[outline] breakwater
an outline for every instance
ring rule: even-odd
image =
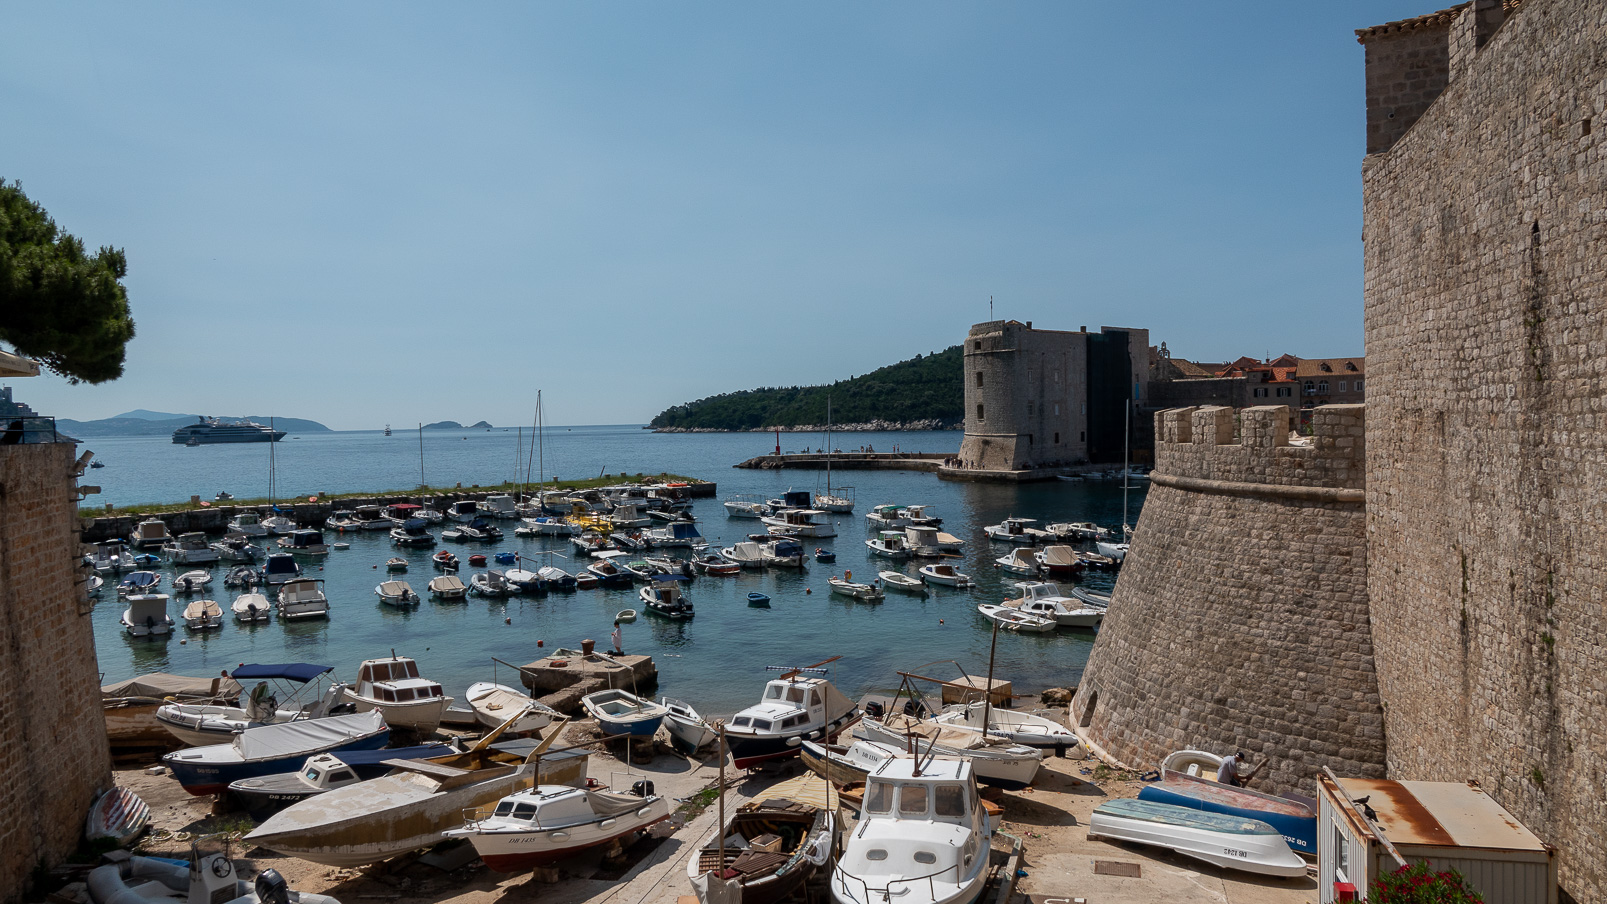
[[[963,422],[935,418],[903,422],[880,420],[829,425],[821,424],[782,426],[772,426],[737,429],[694,427],[647,427],[656,433],[779,433],[873,432],[950,431],[963,430]]]
[[[316,501],[272,504],[198,506],[178,511],[150,514],[114,514],[82,519],[82,541],[91,543],[109,539],[130,536],[140,521],[154,519],[164,521],[170,533],[193,532],[222,533],[237,513],[252,512],[265,516],[276,512],[303,527],[321,528],[335,510],[347,510],[366,505],[386,506],[399,503],[429,504],[441,511],[455,502],[465,500],[481,501],[491,495],[518,495],[507,490],[458,491],[425,495],[411,494],[377,494],[372,496],[320,498]],[[685,490],[691,498],[713,498],[717,492],[717,484],[710,482],[689,482]]]
[[[831,468],[845,470],[903,470],[936,471],[944,462],[953,457],[951,453],[898,453],[803,453],[757,456],[738,463],[732,467],[747,469],[792,469],[825,470],[829,462]]]

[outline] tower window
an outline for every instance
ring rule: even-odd
[[[984,409],[984,405],[978,404],[976,407],[976,416],[978,421],[982,421],[985,420]]]
[[[1054,438],[1054,443],[1058,445],[1060,442],[1060,435],[1058,431],[1053,434]]]
[[[975,375],[976,383],[976,387],[984,387],[984,373],[981,371],[977,371]]]

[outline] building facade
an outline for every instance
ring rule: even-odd
[[[1120,461],[1129,424],[1128,403],[1141,397],[1148,378],[1148,330],[1104,327],[1098,332],[1033,329],[1031,322],[994,321],[973,325],[964,343],[965,393],[965,433],[958,458],[960,471],[1027,472],[1101,461]]]

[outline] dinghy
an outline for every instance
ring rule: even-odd
[[[979,612],[986,618],[998,625],[1000,629],[1020,633],[1045,633],[1055,631],[1057,624],[1054,618],[1025,612],[1006,606],[983,604],[977,607]]]
[[[392,557],[386,561],[386,565],[387,571],[397,572],[398,571],[406,571],[408,568],[408,562],[405,558],[399,557]]]
[[[118,846],[125,845],[139,835],[149,826],[150,810],[147,804],[133,792],[125,787],[114,787],[99,797],[91,807],[86,820],[84,835],[86,840],[92,843],[104,839],[111,839]]]
[[[844,841],[843,850],[831,873],[831,897],[838,904],[860,904],[879,899],[890,902],[896,896],[901,904],[970,904],[980,896],[988,876],[994,824],[982,806],[970,763],[939,758],[924,761],[902,757],[887,760],[872,773],[867,783],[858,828]]]
[[[86,882],[90,904],[190,904],[197,901],[212,904],[340,904],[336,899],[328,896],[291,890],[279,872],[271,868],[263,870],[249,883],[239,878],[227,852],[202,855],[196,850],[191,864],[178,863],[165,858],[136,856],[97,867],[89,872]]]
[[[814,554],[816,561],[826,564],[835,563],[836,559],[836,552],[821,548],[817,548]]]
[[[474,592],[483,596],[498,598],[509,596],[515,590],[500,570],[490,570],[485,572],[478,572],[472,575],[470,583]]]
[[[1022,746],[1055,751],[1063,757],[1068,751],[1080,759],[1087,754],[1078,737],[1069,728],[1042,715],[991,706],[982,701],[949,705],[931,718],[934,723],[980,731],[986,719],[987,734]]]
[[[1160,762],[1160,770],[1162,774],[1169,772],[1183,773],[1189,776],[1214,780],[1223,761],[1223,757],[1208,752],[1190,748],[1170,753]]]
[[[854,737],[912,751],[915,744],[919,743],[922,754],[966,760],[972,764],[978,782],[1017,791],[1030,785],[1041,767],[1042,751],[996,738],[965,727],[942,724],[929,719],[919,719],[900,713],[886,715],[882,720],[865,719],[853,730]]]
[[[620,736],[651,737],[657,730],[667,712],[665,707],[620,689],[606,689],[582,697],[581,704],[586,713],[596,719],[605,736]]]
[[[456,555],[447,550],[441,550],[432,555],[432,562],[438,569],[447,570],[456,570],[459,566],[459,561]]]
[[[193,600],[185,606],[182,616],[186,629],[193,632],[220,629],[223,623],[223,614],[221,608],[216,601],[209,599]]]
[[[693,755],[704,746],[716,740],[717,732],[697,712],[689,703],[662,696],[659,704],[666,709],[664,724],[670,737],[672,747],[687,755]]]
[[[267,597],[259,593],[252,592],[242,594],[233,601],[231,609],[236,619],[242,623],[268,623],[272,607]]]
[[[878,576],[885,587],[913,594],[925,595],[927,591],[925,585],[921,580],[910,577],[900,572],[888,570],[879,572]]]
[[[388,580],[378,585],[375,589],[376,594],[384,604],[395,607],[404,608],[418,605],[420,601],[418,596],[407,582],[399,580]]]
[[[631,623],[636,621],[638,617],[638,612],[633,609],[624,609],[616,614],[615,621],[621,623]]]
[[[174,577],[172,583],[174,590],[181,593],[191,593],[199,591],[213,581],[213,575],[209,571],[195,569]]]
[[[1104,802],[1094,810],[1089,823],[1088,837],[1110,839],[1169,848],[1180,854],[1218,866],[1271,876],[1304,877],[1307,870],[1306,861],[1292,850],[1277,829],[1258,819],[1224,815],[1144,800],[1116,799]]]
[[[709,840],[690,855],[686,870],[700,904],[778,904],[793,897],[827,862],[835,833],[835,819],[829,810],[777,800],[743,804],[725,826],[717,826]]]
[[[518,872],[559,862],[581,851],[632,835],[670,817],[670,801],[654,793],[643,796],[556,785],[540,785],[505,796],[491,812],[478,812],[463,827],[444,831],[445,838],[467,838],[487,867],[497,872]]]
[[[831,592],[855,598],[873,602],[880,601],[886,596],[881,587],[870,584],[854,582],[846,579],[840,579],[835,576],[827,580]]]
[[[456,575],[444,575],[433,578],[428,584],[428,591],[440,599],[447,600],[455,599],[460,600],[466,598],[467,588]]]
[[[235,780],[300,768],[307,758],[318,753],[355,749],[376,749],[385,747],[390,732],[378,711],[304,720],[245,729],[227,743],[190,748],[165,755],[162,760],[186,791],[195,796],[219,793]]]
[[[121,615],[120,620],[128,634],[138,638],[167,635],[171,632],[174,622],[171,616],[167,614],[168,595],[156,593],[132,594],[127,597],[128,606]]]
[[[1317,856],[1316,815],[1311,808],[1300,802],[1244,788],[1221,784],[1209,779],[1180,772],[1163,772],[1161,781],[1146,785],[1137,799],[1185,807],[1211,813],[1261,820],[1279,831],[1292,850],[1313,857]]]
[[[464,700],[474,711],[478,724],[489,729],[505,725],[504,731],[514,734],[522,734],[537,731],[548,726],[560,714],[521,691],[504,685],[487,682],[478,682],[468,687]]]
[[[747,596],[747,606],[755,608],[770,608],[771,598],[762,592],[750,592]]]

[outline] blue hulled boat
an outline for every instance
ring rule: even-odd
[[[389,739],[389,732],[379,710],[364,713],[296,721],[245,729],[228,743],[190,748],[165,755],[162,760],[186,791],[197,796],[222,792],[233,781],[299,769],[309,757],[320,753],[383,749]]]
[[[1243,788],[1226,785],[1167,769],[1161,781],[1146,785],[1138,796],[1139,800],[1151,801],[1208,812],[1259,820],[1279,831],[1290,848],[1297,852],[1316,856],[1316,814],[1304,803]]]

